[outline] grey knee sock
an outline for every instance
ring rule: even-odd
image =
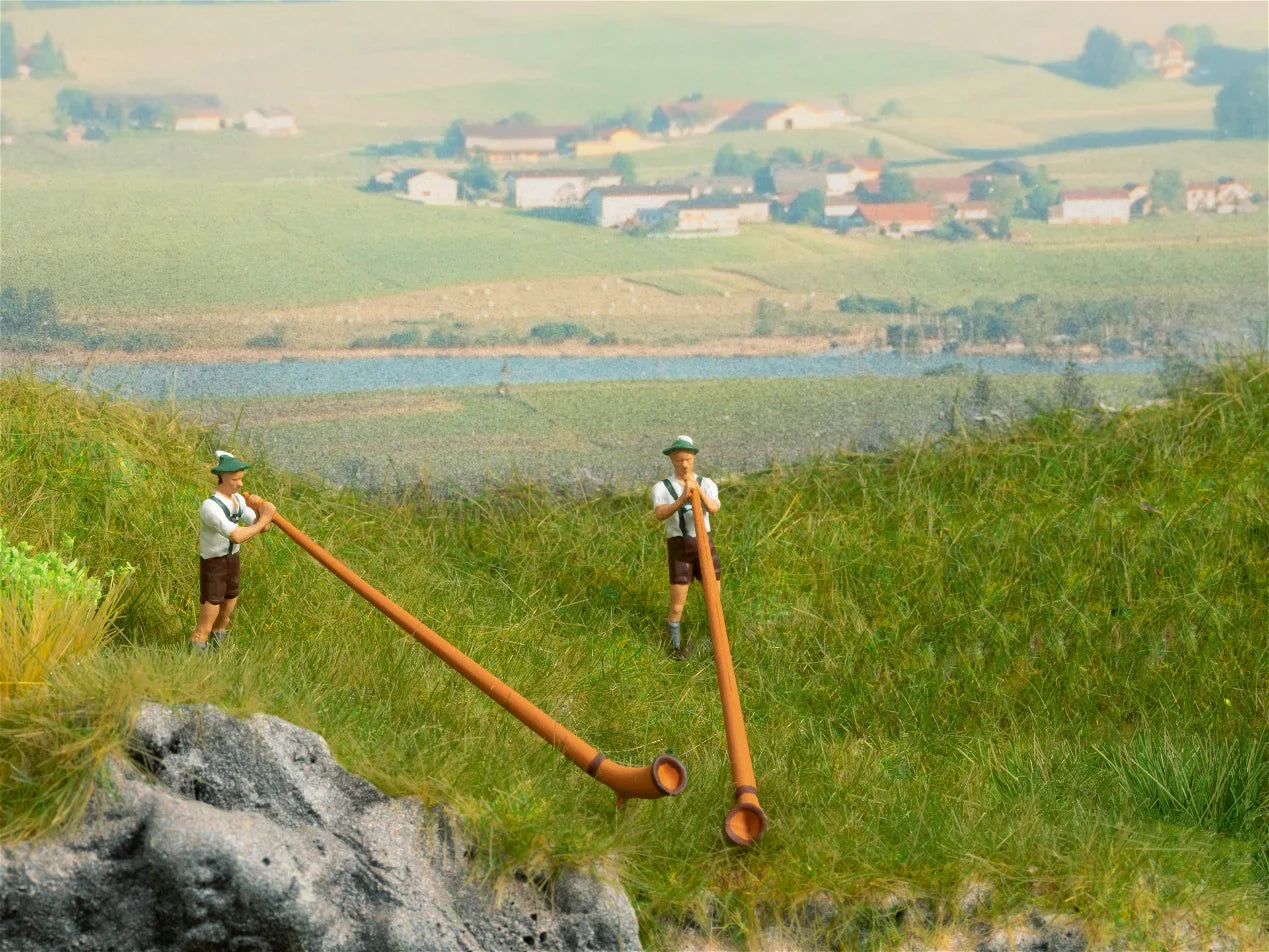
[[[671,639],[672,645],[675,649],[681,648],[681,623],[667,621],[666,624],[667,631]]]

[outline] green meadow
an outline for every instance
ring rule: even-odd
[[[923,6],[919,16],[900,16],[885,5],[682,5],[428,6],[370,3],[46,7],[5,11],[22,43],[50,29],[75,71],[74,79],[5,83],[4,116],[18,136],[4,151],[0,256],[7,284],[52,288],[66,316],[104,328],[216,311],[262,317],[262,311],[382,298],[428,288],[490,281],[656,273],[676,293],[710,298],[686,272],[701,268],[738,269],[776,288],[851,291],[953,303],[988,280],[1001,293],[1081,292],[1203,298],[1216,288],[1262,302],[1266,283],[1264,214],[1212,222],[1189,216],[1116,228],[1059,230],[1018,220],[1027,247],[951,247],[926,241],[850,243],[806,227],[749,228],[740,238],[683,242],[637,240],[489,208],[420,208],[356,190],[383,162],[363,152],[369,144],[438,137],[450,120],[489,121],[521,109],[546,122],[576,121],[638,109],[691,92],[773,99],[845,97],[867,121],[842,129],[782,134],[752,132],[684,138],[634,157],[642,180],[708,169],[721,145],[767,154],[777,147],[858,155],[875,136],[890,159],[917,175],[958,174],[983,163],[970,154],[1016,154],[1074,186],[1147,181],[1155,168],[1179,168],[1188,179],[1240,176],[1262,192],[1269,188],[1263,144],[1210,138],[1215,87],[1142,79],[1110,91],[1067,80],[1040,64],[1075,55],[1089,26],[1065,4],[1032,4],[1024,14],[1006,6],[971,30],[953,7]],[[215,135],[132,133],[97,146],[73,147],[49,137],[55,93],[65,85],[103,92],[202,91],[218,93],[228,113],[276,103],[293,109],[304,132],[291,140],[265,140],[232,130]],[[1099,7],[1096,21],[1132,36],[1168,26],[1151,18],[1184,16],[1212,24],[1221,43],[1263,45],[1265,12],[1252,4],[1174,4],[1166,9]],[[1058,249],[1075,234],[1088,239],[1086,249]],[[1177,141],[1149,141],[1157,129],[1173,130]],[[1178,243],[1163,251],[1153,245],[1163,233]]]
[[[642,489],[589,495],[528,482],[444,500],[421,489],[378,502],[316,485],[262,458],[249,484],[373,584],[609,756],[636,765],[672,748],[691,774],[681,797],[614,808],[613,798],[369,608],[277,531],[247,545],[244,595],[229,646],[213,659],[192,659],[182,650],[194,615],[193,561],[196,504],[207,493],[213,436],[168,407],[146,409],[16,374],[0,378],[0,521],[10,539],[77,558],[95,576],[132,564],[110,641],[50,670],[0,708],[0,837],[34,837],[74,822],[107,754],[127,744],[129,714],[143,700],[216,703],[234,712],[267,711],[323,733],[339,761],[391,792],[449,803],[465,816],[491,877],[522,868],[545,874],[602,857],[617,868],[650,947],[804,945],[835,948],[946,947],[975,940],[957,902],[971,884],[988,898],[977,914],[1000,924],[1034,909],[1076,917],[1096,947],[1263,946],[1269,939],[1269,647],[1269,497],[1269,368],[1255,360],[1222,365],[1177,391],[1171,403],[1110,414],[1048,413],[992,434],[969,431],[876,454],[833,454],[741,475],[719,474],[724,505],[714,529],[724,561],[723,597],[761,801],[772,823],[760,845],[746,852],[726,847],[720,828],[731,790],[715,679],[699,595],[687,605],[688,662],[670,661],[660,643],[665,555]]]
[[[649,380],[567,384],[521,384],[511,379],[509,397],[499,396],[493,388],[440,388],[188,403],[185,408],[200,420],[254,444],[279,467],[370,490],[394,490],[423,483],[435,491],[453,493],[528,479],[589,492],[653,483],[665,466],[655,450],[668,433],[709,434],[708,451],[701,459],[702,473],[741,473],[846,450],[878,450],[916,441],[935,439],[962,428],[982,429],[973,417],[995,414],[991,425],[1027,416],[1056,400],[1058,374],[991,376],[987,404],[975,406],[973,358],[967,358],[956,374],[903,379],[874,377],[724,380]],[[1088,376],[1094,398],[1116,408],[1159,395],[1158,381],[1144,375]]]

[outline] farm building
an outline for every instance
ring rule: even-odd
[[[654,227],[669,227],[676,233],[715,234],[730,235],[739,233],[739,200],[729,197],[706,196],[698,199],[672,202],[662,207],[641,209],[637,214],[638,219]]]
[[[884,230],[887,234],[905,236],[935,229],[936,219],[933,204],[929,202],[901,202],[897,203],[866,203],[858,205],[858,215],[868,225]]]
[[[1184,44],[1174,37],[1166,36],[1161,39],[1138,42],[1131,45],[1130,51],[1134,64],[1140,70],[1152,72],[1165,79],[1185,78],[1195,67],[1194,61],[1186,58]]]
[[[771,203],[769,198],[764,196],[737,194],[735,198],[737,203],[738,219],[740,223],[761,223],[770,221],[771,211]]]
[[[430,205],[453,205],[458,203],[458,181],[447,174],[432,170],[416,170],[411,174],[403,177],[405,192],[404,197],[410,200]]]
[[[837,196],[826,198],[823,212],[824,224],[830,227],[840,227],[849,225],[850,221],[857,216],[860,204],[855,198]]]
[[[1185,206],[1187,211],[1207,211],[1228,212],[1242,210],[1251,206],[1253,195],[1252,189],[1243,182],[1231,179],[1212,182],[1187,183],[1185,190]]]
[[[831,128],[835,123],[826,115],[804,103],[788,103],[754,102],[746,106],[738,112],[718,125],[718,131],[764,130],[773,131],[819,129]]]
[[[1048,209],[1048,221],[1052,224],[1127,224],[1131,217],[1132,193],[1127,189],[1094,188],[1065,190],[1061,193],[1059,203]]]
[[[917,177],[912,180],[915,192],[920,196],[933,202],[937,205],[957,205],[969,202],[972,180],[969,176],[958,176],[956,177]]]
[[[622,185],[621,174],[605,169],[580,169],[575,170],[523,170],[508,172],[505,178],[513,207],[524,209],[581,206],[588,191],[593,188],[604,188]]]
[[[591,189],[585,196],[585,203],[590,211],[592,221],[601,227],[620,227],[635,218],[641,210],[663,207],[674,201],[685,202],[691,200],[688,189],[678,186],[615,186]]]
[[[298,134],[299,130],[294,116],[289,110],[279,107],[269,107],[267,108],[255,108],[245,113],[242,118],[243,128],[264,136],[282,136]]]
[[[188,107],[178,108],[175,115],[173,127],[174,131],[207,132],[220,131],[223,127],[224,123],[218,107],[203,106],[201,107]]]
[[[704,134],[714,131],[719,125],[746,107],[748,100],[740,99],[708,99],[698,96],[683,98],[675,102],[659,104],[653,111],[649,125],[649,131],[671,137]]]
[[[660,147],[663,143],[646,138],[634,129],[627,127],[618,127],[599,131],[593,138],[578,140],[572,143],[571,149],[577,157],[604,156],[641,151]]]
[[[491,159],[530,161],[560,154],[560,138],[578,133],[580,129],[575,126],[550,126],[520,123],[500,123],[496,124],[468,124],[461,127],[465,151],[486,153]]]
[[[698,173],[682,178],[662,181],[657,184],[666,185],[681,186],[688,189],[692,198],[697,198],[703,195],[735,195],[750,194],[754,189],[752,177],[741,175],[707,175]]]

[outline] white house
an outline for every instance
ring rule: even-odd
[[[299,131],[294,115],[288,110],[278,107],[257,107],[243,114],[242,121],[244,128],[261,135],[270,136],[294,135]]]
[[[219,109],[212,107],[200,107],[196,108],[178,110],[174,120],[174,131],[211,132],[220,130],[223,124]]]
[[[760,223],[770,221],[771,202],[768,197],[749,194],[750,195],[736,195],[738,218],[739,223]]]
[[[619,227],[634,219],[642,209],[661,208],[673,201],[686,202],[691,197],[688,189],[678,186],[616,186],[590,189],[585,198],[585,203],[590,211],[591,221],[603,228]]]
[[[507,173],[505,178],[513,207],[525,209],[578,206],[583,204],[586,194],[592,188],[604,188],[622,185],[622,175],[607,169],[579,169],[575,170],[520,170]]]
[[[447,174],[431,170],[421,170],[405,178],[405,199],[429,205],[453,205],[458,203],[458,181]]]
[[[739,233],[739,200],[733,197],[706,196],[696,199],[672,202],[662,207],[641,209],[637,214],[637,218],[654,226],[671,222],[674,233],[683,234],[716,234],[733,235]]]
[[[1127,189],[1090,188],[1065,190],[1061,193],[1059,204],[1048,208],[1048,221],[1052,224],[1127,224],[1131,218],[1132,192]]]

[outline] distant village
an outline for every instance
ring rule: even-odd
[[[779,149],[753,174],[705,172],[640,185],[626,179],[620,159],[660,147],[679,137],[759,130],[774,132],[835,128],[864,119],[833,103],[761,102],[693,96],[656,106],[646,134],[627,124],[593,128],[509,120],[491,124],[456,123],[451,133],[459,138],[452,153],[481,163],[524,166],[506,171],[492,201],[523,211],[566,213],[558,216],[639,235],[678,237],[737,235],[744,225],[773,220],[806,220],[839,231],[902,237],[935,232],[941,237],[1008,237],[1008,207],[1002,213],[1000,197],[1033,189],[1039,172],[1016,160],[996,161],[955,177],[923,177],[892,169],[881,155],[803,158],[791,149]],[[1128,183],[1114,187],[1064,189],[1044,181],[1053,194],[1030,214],[1051,224],[1118,225],[1151,213],[1156,200],[1148,183]],[[458,175],[441,167],[386,165],[364,188],[427,205],[456,205],[476,199]],[[1216,181],[1182,183],[1184,211],[1226,213],[1252,210],[1259,198],[1245,182],[1225,177]],[[609,167],[551,168],[538,165],[562,158],[612,160]],[[800,202],[814,214],[792,214]]]

